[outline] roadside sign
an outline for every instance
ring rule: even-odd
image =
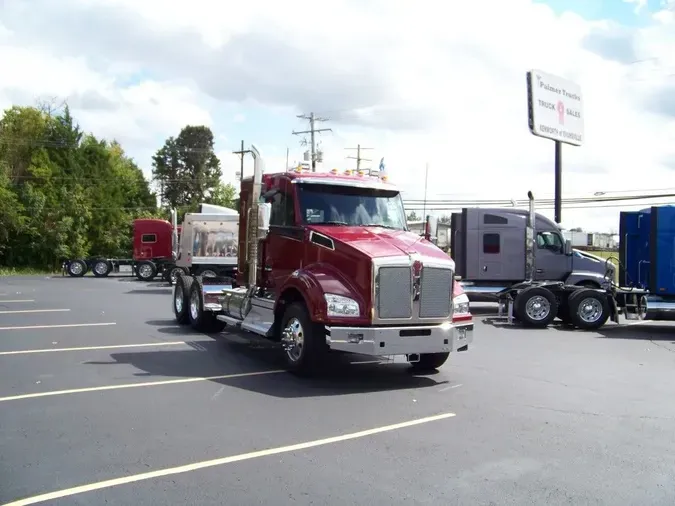
[[[527,74],[528,108],[528,120],[531,133],[537,136],[577,146],[582,146],[584,139],[584,120],[582,95],[580,86],[568,80],[537,70],[530,70]]]

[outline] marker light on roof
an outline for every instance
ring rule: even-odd
[[[384,176],[381,176],[381,180],[384,182],[387,182],[388,181],[388,177],[386,175],[382,175]]]
[[[362,177],[363,175],[364,177],[364,171],[360,171],[359,170],[358,175]]]
[[[332,175],[333,174],[338,174],[338,170],[339,169],[335,168],[330,171]]]
[[[352,171],[348,169],[346,170],[345,170],[344,174],[347,175],[351,175]]]

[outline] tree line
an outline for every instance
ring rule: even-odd
[[[134,219],[151,217],[167,219],[171,208],[179,209],[179,217],[186,212],[193,211],[203,202],[236,208],[236,188],[221,183],[222,169],[214,150],[214,135],[208,127],[187,125],[176,136],[168,138],[152,158],[152,180],[145,177],[142,170],[117,141],[97,138],[94,134],[83,132],[70,113],[67,103],[57,108],[47,103],[33,107],[14,106],[4,111],[0,124],[0,267],[58,269],[64,258],[81,258],[91,256],[114,257],[130,257],[132,252],[132,225]]]

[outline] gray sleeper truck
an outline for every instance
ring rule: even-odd
[[[453,213],[451,217],[450,253],[456,264],[456,274],[462,278],[462,285],[470,300],[490,300],[507,287],[527,280],[526,260],[528,239],[527,228],[528,210],[509,208],[465,208],[459,213]],[[572,249],[570,241],[564,240],[560,228],[551,220],[536,212],[533,242],[536,249],[536,265],[533,275],[534,281],[559,281],[565,284],[594,288],[602,288],[609,278],[614,279],[614,266],[599,257]]]

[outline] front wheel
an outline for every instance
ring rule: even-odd
[[[285,310],[281,327],[282,331],[281,340],[288,369],[292,372],[299,374],[307,374],[317,371],[324,359],[328,349],[325,338],[325,331],[324,326],[311,321],[306,308],[304,304],[296,302],[289,305]]]
[[[448,352],[444,352],[442,353],[437,353],[421,354],[419,362],[411,362],[412,370],[419,371],[427,371],[434,370],[439,368],[448,360],[450,353]]]

